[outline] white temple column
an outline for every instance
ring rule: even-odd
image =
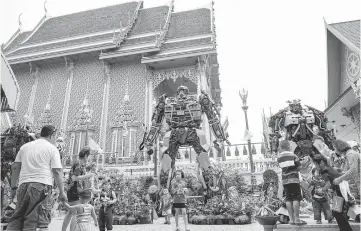
[[[28,108],[27,113],[26,112],[27,117],[25,117],[25,124],[27,124],[29,122],[34,123],[33,110],[34,105],[35,101],[36,94],[38,83],[38,76],[39,68],[37,67],[35,67],[35,70],[36,71],[30,70],[30,74],[33,79],[34,77],[34,83],[31,90],[31,94],[29,100]],[[30,67],[32,70],[31,66],[31,63],[30,66]]]
[[[205,91],[207,91],[206,84],[207,86],[206,75],[205,70],[206,72],[205,64],[204,60],[200,58],[198,61],[198,80],[197,93],[200,94],[202,90]],[[211,133],[209,125],[207,116],[204,113],[202,117],[203,123],[202,121],[206,135],[207,142],[210,146],[211,144]]]
[[[100,130],[99,143],[102,150],[105,150],[106,138],[106,130],[107,126],[108,110],[109,100],[110,80],[111,76],[110,75],[110,65],[106,64],[104,66],[104,75],[105,79],[103,93],[103,101],[101,119]]]
[[[151,120],[153,112],[153,106],[152,108],[153,100],[153,81],[154,80],[150,79],[148,81],[148,128],[149,126],[148,130],[151,126]]]
[[[73,73],[74,68],[74,64],[71,60],[68,67],[69,72],[69,76],[67,82],[65,97],[63,107],[61,120],[61,124],[60,128],[64,131],[68,130],[67,129],[67,124],[68,114],[70,102],[70,98],[72,87],[73,78],[74,72]]]
[[[144,113],[144,126],[147,126],[148,112],[148,102],[149,98],[148,93],[149,89],[148,84],[149,86],[149,81],[146,81],[145,88],[145,98]]]

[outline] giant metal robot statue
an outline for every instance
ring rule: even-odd
[[[153,154],[153,145],[160,133],[163,123],[164,118],[168,126],[164,137],[162,151],[163,155],[161,159],[162,166],[160,171],[159,182],[160,186],[169,188],[172,175],[175,168],[175,160],[180,146],[192,146],[198,156],[197,158],[199,166],[199,174],[204,190],[208,190],[213,185],[212,168],[207,153],[211,147],[207,143],[205,133],[201,130],[202,114],[205,113],[216,139],[214,142],[215,146],[219,146],[220,143],[226,142],[229,144],[227,137],[220,123],[219,117],[220,115],[215,105],[206,92],[202,91],[198,101],[196,96],[190,95],[188,88],[184,86],[180,86],[177,90],[177,98],[169,98],[165,95],[161,96],[152,117],[152,124],[149,133],[145,135],[142,143],[139,147],[141,151],[145,146],[149,155]]]
[[[289,106],[281,110],[270,118],[269,125],[272,131],[270,135],[271,145],[271,150],[273,154],[277,153],[279,140],[285,139],[291,141],[293,147],[293,151],[300,159],[302,164],[301,169],[301,175],[306,182],[310,176],[313,165],[311,160],[314,154],[319,154],[321,151],[317,141],[315,141],[317,137],[322,137],[326,146],[330,149],[332,149],[331,141],[335,138],[332,130],[327,130],[327,123],[328,121],[323,112],[309,106],[301,105],[301,100],[294,100],[292,101],[287,101]],[[306,184],[303,188],[307,187]]]

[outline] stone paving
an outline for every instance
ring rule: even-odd
[[[161,218],[157,220],[154,220],[154,224],[136,225],[118,225],[114,226],[113,231],[175,231],[175,223],[174,218],[171,219],[172,225],[167,225],[163,224],[165,219]],[[249,231],[262,231],[263,227],[256,222],[248,225],[189,225],[190,231]],[[62,220],[61,218],[53,218],[49,228],[50,231],[57,231],[61,230]],[[180,227],[181,231],[185,231],[184,224],[182,219],[180,219]],[[95,229],[90,231],[97,231]]]

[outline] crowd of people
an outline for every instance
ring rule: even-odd
[[[352,227],[350,226],[348,213],[351,206],[356,204],[355,196],[350,192],[350,184],[355,184],[360,195],[360,152],[355,142],[351,142],[351,145],[347,142],[337,139],[332,142],[334,150],[330,155],[318,154],[314,154],[311,158],[315,167],[312,170],[312,176],[309,189],[312,195],[312,199],[314,218],[318,224],[322,224],[321,212],[323,212],[326,220],[331,224],[335,218],[341,231],[352,231]],[[305,221],[300,220],[300,202],[302,199],[302,192],[300,182],[301,178],[299,173],[302,160],[291,151],[290,141],[284,140],[279,143],[279,155],[277,161],[282,170],[282,182],[286,199],[286,205],[289,215],[291,225],[305,225]],[[324,142],[322,150],[326,149]],[[332,200],[332,208],[330,205],[330,200]]]
[[[111,188],[110,181],[104,179],[101,190],[96,190],[91,181],[97,175],[87,170],[88,157],[92,151],[87,146],[80,151],[78,161],[71,167],[67,181],[68,187],[66,193],[64,189],[63,172],[59,151],[54,145],[56,129],[48,124],[41,129],[40,138],[23,145],[20,149],[12,166],[11,183],[11,198],[17,197],[15,212],[10,219],[7,227],[7,231],[24,230],[47,230],[51,220],[51,211],[53,206],[52,193],[54,182],[59,192],[59,200],[68,211],[63,222],[62,231],[66,231],[69,226],[71,231],[88,231],[92,225],[98,226],[101,231],[112,230],[114,205],[117,201],[117,196]],[[355,184],[360,193],[360,151],[343,140],[334,140],[332,144],[335,151],[330,155],[316,154],[311,157],[314,167],[310,184],[310,189],[312,196],[314,212],[314,218],[317,223],[322,223],[321,213],[323,212],[327,221],[332,224],[334,218],[342,231],[351,231],[352,229],[349,223],[348,210],[355,202],[355,198],[350,191],[349,184]],[[282,182],[291,225],[305,225],[305,221],[300,220],[300,202],[303,198],[300,183],[301,179],[299,171],[303,161],[291,151],[290,141],[284,140],[279,142],[279,153],[277,161],[282,170]],[[171,224],[170,219],[172,208],[175,208],[175,216],[176,230],[179,231],[179,215],[182,213],[186,230],[189,231],[186,207],[187,201],[186,197],[188,189],[184,179],[184,172],[177,170],[171,183],[170,191],[163,189],[160,198],[162,214],[165,218],[165,224]],[[101,203],[100,209],[97,217],[93,204],[94,198]],[[332,198],[332,208],[329,202]]]
[[[59,151],[54,145],[56,129],[52,126],[48,125],[41,129],[40,137],[35,141],[24,144],[20,149],[15,161],[12,166],[11,183],[11,198],[17,198],[15,211],[13,215],[9,220],[7,228],[8,231],[29,230],[48,230],[48,226],[51,221],[51,213],[54,202],[52,196],[53,186],[55,181],[55,186],[59,192],[58,200],[68,211],[63,221],[61,230],[66,231],[70,225],[70,231],[90,231],[93,225],[99,227],[100,231],[113,230],[113,215],[114,205],[117,201],[117,197],[115,193],[111,188],[111,184],[109,180],[104,180],[99,190],[95,189],[92,180],[97,174],[88,171],[88,158],[91,152],[90,147],[84,147],[79,153],[78,160],[71,168],[68,177],[67,182],[63,182],[63,169]],[[175,212],[176,230],[180,230],[178,221],[179,213],[182,213],[187,231],[189,230],[187,221],[186,208],[186,195],[187,191],[186,184],[183,179],[185,174],[181,171],[177,171],[172,181],[171,194],[168,190],[164,188],[161,199],[161,208],[165,217],[165,224],[170,224],[171,207],[175,208]],[[99,201],[101,205],[97,216],[93,205],[95,201]],[[67,192],[64,191],[64,183],[68,184]]]

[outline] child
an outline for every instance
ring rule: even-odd
[[[109,181],[105,181],[103,184],[103,189],[101,193],[100,194],[100,198],[101,206],[99,212],[99,225],[100,231],[105,231],[105,227],[106,227],[108,231],[112,230],[113,228],[112,224],[113,222],[113,213],[114,205],[117,201],[116,195],[114,191],[111,190],[111,186]]]
[[[186,196],[187,190],[185,181],[183,180],[184,176],[184,174],[181,170],[177,170],[175,173],[175,177],[172,182],[172,186],[173,202],[173,206],[175,209],[175,213],[176,231],[180,231],[179,224],[179,212],[181,211],[182,215],[183,215],[186,231],[189,231],[188,224],[186,208]]]
[[[90,190],[85,190],[80,193],[80,202],[81,204],[70,206],[67,202],[63,201],[64,206],[70,211],[74,213],[76,213],[76,223],[75,230],[73,231],[87,231],[91,230],[91,223],[90,221],[92,217],[96,226],[98,226],[98,224],[94,208],[93,206],[89,204],[90,201],[92,197],[91,192]]]
[[[171,224],[170,219],[171,210],[172,198],[170,194],[169,193],[168,189],[164,189],[163,192],[163,194],[161,198],[161,206],[160,206],[162,209],[162,215],[165,216],[165,223],[163,224]]]
[[[319,173],[319,171],[316,168],[312,169],[312,178],[310,186],[312,187],[311,192],[313,200],[313,204],[314,218],[315,219],[317,224],[321,224],[322,223],[322,219],[321,212],[323,211],[326,220],[328,220],[328,223],[332,223],[333,218],[328,199],[327,193],[323,190],[326,186],[326,182],[322,179],[322,177]]]

